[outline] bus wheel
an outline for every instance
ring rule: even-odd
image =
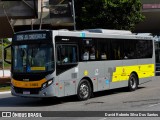
[[[80,81],[77,91],[77,95],[79,100],[86,100],[90,98],[91,96],[91,92],[92,92],[90,83],[88,83],[90,82],[84,79]]]
[[[133,91],[137,89],[138,85],[138,80],[137,76],[133,73],[132,73],[129,78],[129,80],[128,87],[129,91]]]

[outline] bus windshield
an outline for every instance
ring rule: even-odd
[[[52,71],[54,70],[53,47],[52,45],[46,44],[29,44],[25,45],[17,45],[13,46],[13,52],[14,50],[13,57],[13,72],[18,73],[28,73],[32,72],[35,73]]]

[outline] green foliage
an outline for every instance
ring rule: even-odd
[[[10,85],[5,85],[1,84],[0,87],[0,92],[9,91],[11,89]]]
[[[4,40],[3,38],[3,42],[8,45],[8,44],[12,44],[11,43],[8,39],[9,38],[5,38]]]
[[[3,46],[7,46],[12,43],[8,40],[8,38],[3,39]],[[2,43],[2,39],[0,39],[0,43]],[[1,44],[0,45],[1,45]]]
[[[75,3],[76,21],[78,30],[79,29],[86,29],[95,28],[114,29],[119,29],[132,30],[134,29],[136,24],[142,21],[143,21],[144,17],[141,12],[141,5],[142,7],[140,0],[76,0]]]
[[[10,40],[9,42],[8,39],[4,39],[4,41],[3,48],[4,48],[10,44],[11,44]],[[11,60],[11,49],[7,49],[7,59],[10,60]],[[4,63],[4,67],[5,69],[9,69],[11,65],[5,62]],[[0,62],[2,59],[2,44],[0,44]],[[1,68],[3,66],[0,66],[0,70]],[[8,43],[9,43],[9,44],[8,45]]]

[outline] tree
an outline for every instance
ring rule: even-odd
[[[7,44],[11,44],[11,42],[7,39],[9,38],[5,38],[4,40],[3,38],[3,42]]]
[[[136,24],[142,21],[143,21],[144,17],[141,12],[141,8],[142,6],[140,0],[75,0],[75,4],[76,20],[77,28],[80,29],[100,28],[109,29],[117,29],[132,30],[134,29]]]

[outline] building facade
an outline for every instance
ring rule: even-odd
[[[73,11],[72,0],[24,0],[20,1],[16,0],[12,1],[2,0],[0,2],[0,38],[12,37],[14,31],[19,31],[29,29],[37,29],[39,28],[39,24],[42,23],[42,28],[49,28],[53,29],[60,28],[69,28],[67,27],[73,28],[74,22],[73,15]],[[135,31],[133,32],[140,32],[159,33],[160,29],[160,0],[141,0],[142,4],[142,12],[145,17],[145,20],[137,25]]]
[[[60,26],[67,27],[73,27],[73,12],[72,14],[73,9],[72,0],[24,0],[20,1],[16,0],[12,1],[2,0],[0,2],[0,38],[4,37],[8,37],[12,36],[14,31],[19,31],[29,29],[39,29],[40,23],[42,23],[42,29],[51,28],[53,27],[55,30],[55,27],[60,28],[62,27]]]
[[[159,33],[160,31],[160,26],[159,28],[160,24],[160,0],[141,0],[142,4],[142,12],[145,17],[145,20],[137,25],[135,31],[136,32],[141,32],[145,33],[143,32],[155,33]]]

